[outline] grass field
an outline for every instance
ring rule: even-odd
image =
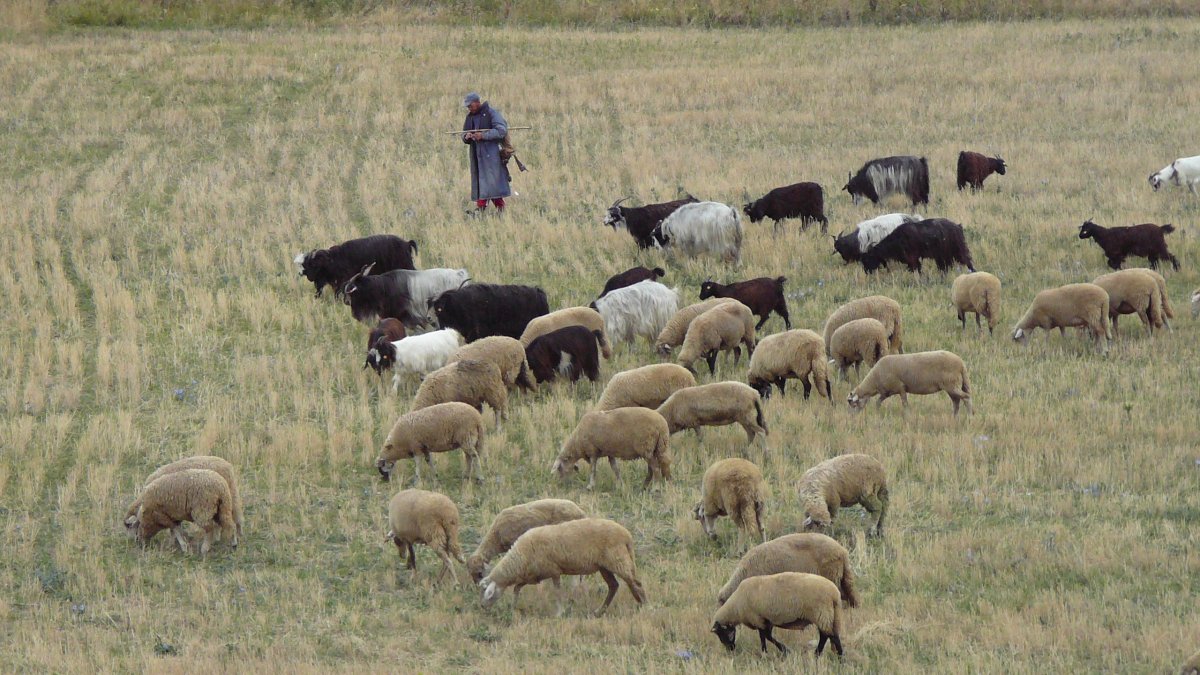
[[[669,282],[692,300],[702,279],[786,274],[794,325],[815,329],[843,301],[880,292],[903,304],[907,350],[952,349],[967,361],[975,391],[975,415],[953,420],[945,397],[916,397],[906,415],[895,401],[851,416],[846,382],[834,381],[835,406],[790,395],[767,402],[773,456],[761,464],[774,493],[767,516],[771,536],[796,530],[802,518],[793,486],[808,466],[841,452],[868,452],[883,461],[893,484],[887,541],[865,541],[858,508],[842,512],[836,533],[850,550],[864,605],[848,613],[846,672],[1168,672],[1199,647],[1200,459],[1193,414],[1200,402],[1196,324],[1186,315],[1187,294],[1198,285],[1197,200],[1184,192],[1151,193],[1145,176],[1199,146],[1200,21],[1103,21],[770,31],[641,30],[615,33],[559,30],[348,27],[305,30],[60,33],[0,42],[0,349],[0,671],[190,671],[750,672],[781,668],[745,631],[733,657],[708,633],[716,592],[739,557],[729,520],[711,543],[688,514],[707,464],[741,452],[744,434],[730,428],[674,437],[674,480],[643,494],[637,466],[617,486],[603,466],[595,492],[550,478],[549,463],[600,387],[561,385],[516,399],[509,423],[488,441],[486,483],[464,487],[461,457],[438,456],[437,488],[458,502],[468,552],[499,509],[539,496],[564,496],[631,529],[650,604],[637,612],[624,588],[604,619],[587,616],[602,598],[597,577],[576,588],[566,617],[556,619],[554,589],[537,587],[484,612],[473,587],[429,584],[437,558],[422,549],[417,577],[401,572],[394,547],[385,541],[387,500],[407,482],[383,484],[371,466],[387,429],[409,403],[361,368],[365,329],[328,297],[318,301],[290,263],[295,252],[383,231],[418,239],[420,266],[467,266],[478,280],[542,285],[555,308],[589,302],[612,272],[665,259],[600,225],[604,207],[623,194],[657,202],[683,191],[732,203],[799,179],[823,183],[833,232],[881,212],[838,193],[846,174],[870,157],[917,152],[930,158],[933,201],[923,212],[963,222],[977,265],[1004,280],[1003,321],[992,339],[959,333],[946,278],[843,268],[817,231],[750,225],[739,271],[709,260],[666,262]],[[1177,316],[1173,332],[1148,339],[1130,318],[1108,357],[1095,356],[1084,338],[1038,335],[1022,349],[1007,334],[1037,290],[1107,272],[1098,247],[1075,236],[1086,217],[1107,225],[1171,221],[1181,230],[1167,238],[1184,269],[1166,272]],[[240,467],[247,533],[236,552],[219,545],[205,560],[181,555],[163,535],[142,551],[125,538],[119,521],[144,476],[160,464],[192,453],[218,453]],[[531,171],[514,179],[519,195],[504,218],[467,219],[465,148],[437,132],[460,127],[462,92],[477,88],[527,133],[513,132]],[[1003,154],[1010,169],[976,196],[954,191],[953,160],[965,147]],[[775,633],[795,648],[787,669],[811,668],[810,631]],[[622,349],[603,375],[655,360],[642,342]],[[743,380],[744,372],[723,361],[718,377]]]

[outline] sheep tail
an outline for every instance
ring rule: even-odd
[[[859,598],[854,588],[852,572],[848,556],[843,562],[843,566],[841,578],[839,586],[843,603],[846,607],[853,608],[859,606]]]
[[[770,435],[769,434],[767,423],[764,416],[761,398],[755,398],[756,423],[763,429],[764,434]]]
[[[967,370],[964,365],[961,375],[962,381],[962,391],[970,396],[971,388]]]
[[[874,349],[874,359],[877,363],[882,357],[883,347],[883,343],[877,342]]]
[[[1162,311],[1161,302],[1158,298],[1158,292],[1152,291],[1148,296],[1148,305],[1147,312],[1151,329],[1156,328],[1163,325],[1164,320]]]
[[[236,521],[234,517],[232,499],[228,491],[218,500],[216,519],[221,528],[221,533],[222,539],[236,544],[237,540],[236,531]]]
[[[671,477],[670,466],[672,462],[672,458],[669,446],[669,433],[660,437],[657,442],[654,450],[654,454],[660,470],[661,478],[668,481]]]
[[[444,527],[445,547],[446,552],[459,562],[465,564],[464,558],[458,538],[455,530],[449,527]]]

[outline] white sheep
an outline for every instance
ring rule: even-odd
[[[617,460],[631,460],[644,459],[647,464],[647,475],[642,488],[648,488],[656,472],[663,481],[669,479],[671,459],[669,444],[670,433],[666,421],[656,411],[640,407],[624,407],[611,410],[589,412],[584,414],[573,432],[564,443],[551,469],[562,479],[583,459],[590,464],[588,490],[594,487],[596,469],[601,459],[607,457],[616,481],[620,480]]]
[[[841,544],[827,535],[813,532],[788,534],[753,547],[744,555],[717,596],[718,605],[724,604],[742,582],[748,578],[787,572],[803,572],[823,576],[838,586],[843,604],[847,607],[856,607],[860,603],[854,587],[848,552]]]
[[[231,494],[233,515],[238,537],[242,537],[243,515],[242,505],[235,468],[226,460],[218,456],[200,455],[181,459],[159,467],[144,481],[143,485],[148,485],[161,476],[188,469],[208,469],[216,472],[226,480]],[[141,495],[128,506],[124,522],[130,536],[136,536],[136,514],[142,502]]]
[[[463,559],[458,539],[459,515],[456,505],[447,497],[439,493],[416,489],[408,489],[397,493],[389,502],[388,518],[390,529],[385,537],[397,547],[402,562],[407,558],[407,568],[415,573],[416,567],[414,544],[424,544],[433,550],[442,561],[443,569],[436,581],[440,582],[449,570],[455,583],[459,583],[451,562],[451,557],[462,563]]]
[[[520,343],[527,348],[536,338],[567,326],[580,325],[592,331],[599,331],[598,343],[602,357],[607,360],[611,360],[613,355],[611,345],[605,333],[605,321],[598,311],[590,307],[581,307],[561,309],[533,319],[528,323],[520,338]]]
[[[476,549],[468,558],[466,564],[472,580],[476,584],[484,577],[488,563],[498,556],[508,551],[519,537],[531,528],[585,518],[586,514],[579,506],[570,500],[560,499],[542,499],[505,508],[498,513]]]
[[[828,641],[839,656],[844,655],[840,637],[842,620],[840,595],[837,586],[823,576],[805,573],[783,572],[777,574],[754,577],[744,580],[714,615],[712,631],[729,651],[735,650],[737,625],[745,625],[758,631],[762,651],[766,653],[768,641],[786,655],[788,649],[771,635],[774,628],[801,630],[811,625],[817,627],[819,640],[814,654],[819,657]]]
[[[981,317],[987,317],[989,334],[992,334],[995,326],[999,320],[1001,284],[998,278],[988,272],[975,272],[960,275],[954,279],[951,291],[952,301],[957,311],[957,315],[965,331],[967,313],[974,313],[976,317],[977,329],[982,330]]]
[[[687,258],[706,254],[716,255],[726,262],[739,263],[740,251],[744,235],[739,209],[717,202],[696,202],[682,205],[654,228],[652,235],[657,246],[661,247],[678,248]]]
[[[404,414],[396,422],[385,440],[375,466],[385,480],[390,480],[397,460],[412,459],[416,478],[420,480],[420,459],[422,455],[432,475],[434,471],[431,454],[461,449],[466,457],[467,465],[466,477],[482,480],[478,473],[479,456],[483,450],[484,428],[482,415],[470,405],[456,401],[438,404]]]
[[[667,422],[671,434],[687,429],[698,429],[704,426],[719,426],[735,424],[741,425],[748,437],[747,445],[753,444],[756,434],[762,434],[763,447],[766,452],[767,424],[763,414],[762,399],[757,391],[745,384],[738,382],[726,381],[691,387],[679,390],[670,396],[657,410]]]
[[[903,353],[902,336],[903,331],[900,305],[894,300],[885,296],[877,295],[858,299],[845,304],[833,312],[826,321],[821,334],[826,346],[826,355],[831,356],[832,333],[847,322],[860,318],[874,318],[880,321],[888,332],[889,352],[893,354]]]
[[[1166,324],[1163,296],[1157,279],[1145,269],[1133,268],[1105,274],[1094,279],[1092,283],[1104,289],[1109,297],[1108,316],[1112,324],[1112,332],[1115,337],[1119,334],[1118,326],[1120,314],[1138,314],[1149,335],[1153,336],[1154,329],[1163,328]]]
[[[755,532],[764,543],[766,538],[763,520],[768,490],[760,469],[750,461],[738,458],[730,458],[715,462],[706,471],[703,477],[701,497],[693,509],[694,516],[702,525],[704,531],[711,538],[716,538],[715,522],[719,516],[729,516],[734,522],[738,530],[738,550],[744,549],[744,533],[749,530]]]
[[[873,457],[863,454],[846,454],[826,460],[807,470],[798,484],[799,502],[805,513],[803,528],[807,531],[828,531],[839,508],[859,504],[877,519],[874,525],[868,532],[868,536],[881,537],[889,501],[889,494],[885,472],[880,462]]]
[[[813,331],[804,329],[794,329],[768,336],[758,343],[750,361],[747,383],[767,399],[774,383],[783,396],[787,379],[798,379],[804,387],[804,398],[809,399],[811,390],[815,386],[818,396],[824,395],[832,402],[831,388],[828,377],[828,368],[824,356],[825,349],[823,339]]]
[[[514,599],[523,586],[536,584],[548,578],[558,588],[560,575],[578,576],[600,573],[608,587],[608,595],[596,614],[601,616],[610,604],[619,588],[618,579],[624,580],[638,605],[644,604],[646,596],[637,574],[632,537],[626,528],[610,520],[595,518],[586,518],[530,529],[519,537],[507,553],[479,584],[482,591],[482,603],[485,608],[497,600],[505,588],[514,587]]]
[[[685,339],[688,328],[694,319],[709,309],[723,303],[736,302],[734,298],[720,298],[714,297],[684,307],[675,312],[655,340],[655,351],[663,358],[668,358],[674,348],[682,345]]]
[[[1039,291],[1025,314],[1015,327],[1012,336],[1013,340],[1024,343],[1034,328],[1041,328],[1048,331],[1056,327],[1064,336],[1066,327],[1082,327],[1087,329],[1095,339],[1097,350],[1103,353],[1107,352],[1108,342],[1112,337],[1108,319],[1109,301],[1107,292],[1101,287],[1088,283],[1076,283]]]
[[[748,307],[738,301],[718,305],[706,311],[691,322],[677,360],[685,369],[694,372],[692,366],[697,359],[704,358],[710,370],[710,374],[714,374],[717,355],[721,351],[733,351],[735,366],[740,359],[741,346],[745,345],[749,354],[753,355],[756,341],[755,328],[755,318]]]
[[[870,368],[881,358],[889,354],[889,347],[887,330],[881,322],[873,318],[862,318],[845,323],[834,331],[831,338],[831,362],[838,367],[843,380],[848,380],[848,369],[852,365],[859,376],[861,364],[865,361]]]
[[[164,474],[148,484],[141,496],[141,502],[131,526],[137,531],[137,539],[143,546],[159,531],[169,528],[183,552],[189,552],[189,545],[181,528],[184,521],[192,522],[204,531],[199,551],[202,556],[206,555],[217,531],[236,548],[238,542],[231,494],[228,481],[214,470],[191,468]]]
[[[1197,194],[1196,186],[1200,184],[1200,155],[1183,158],[1178,158],[1162,169],[1149,176],[1149,182],[1155,192],[1164,185],[1174,184],[1176,186],[1186,185],[1193,195]]]
[[[499,368],[506,386],[510,391],[517,387],[532,391],[536,389],[536,382],[529,368],[524,347],[517,339],[506,336],[488,336],[462,346],[447,359],[446,365],[465,360],[474,360],[491,362]]]
[[[494,363],[467,359],[445,366],[429,374],[420,385],[409,410],[414,411],[438,404],[454,401],[464,402],[482,413],[482,407],[485,403],[492,408],[496,416],[496,429],[500,428],[501,420],[506,417],[508,391],[499,369]]]
[[[856,227],[859,252],[864,253],[879,243],[898,227],[902,224],[921,221],[923,216],[913,214],[897,213],[890,213],[860,222]]]
[[[379,372],[389,368],[395,368],[392,387],[393,394],[398,391],[403,375],[414,374],[421,377],[444,366],[450,357],[462,343],[462,335],[452,329],[444,329],[415,335],[409,335],[397,341],[380,340],[368,352],[366,364],[374,368]]]
[[[872,396],[880,396],[876,405],[881,406],[884,400],[895,395],[899,395],[904,406],[908,407],[908,394],[926,395],[945,392],[952,402],[954,415],[958,414],[960,403],[965,404],[968,411],[973,414],[970,386],[967,369],[961,358],[952,352],[940,350],[934,351],[884,356],[876,363],[858,385],[848,396],[848,403],[852,411],[861,411]]]
[[[678,290],[670,288],[656,281],[648,280],[615,290],[591,303],[590,307],[599,312],[604,319],[607,340],[631,342],[640,335],[651,341],[659,334],[678,308],[679,300]]]
[[[604,390],[597,405],[597,410],[609,410],[617,408],[634,406],[656,409],[668,398],[678,390],[696,385],[695,376],[690,372],[677,364],[653,364],[617,373],[611,377]]]

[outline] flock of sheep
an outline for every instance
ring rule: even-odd
[[[434,474],[433,454],[462,451],[468,480],[478,479],[488,430],[481,411],[490,406],[499,430],[516,390],[531,391],[560,379],[599,378],[599,360],[612,358],[615,345],[647,338],[656,356],[676,363],[654,363],[613,374],[592,410],[584,414],[563,443],[550,471],[564,479],[586,460],[592,489],[598,465],[606,459],[618,481],[620,462],[646,461],[645,487],[671,479],[671,439],[677,432],[737,424],[767,454],[769,429],[762,402],[775,387],[782,396],[790,378],[833,403],[830,366],[847,380],[866,363],[868,370],[846,396],[851,410],[861,410],[869,400],[946,393],[957,415],[961,403],[972,412],[972,390],[964,360],[949,351],[904,352],[902,306],[879,294],[851,301],[829,314],[821,332],[792,328],[782,290],[785,277],[766,277],[725,285],[706,280],[697,303],[681,307],[679,292],[659,282],[665,270],[635,267],[611,278],[592,305],[549,311],[541,288],[472,284],[465,270],[410,270],[417,243],[378,235],[296,257],[302,273],[318,286],[331,285],[359,320],[378,321],[369,334],[365,367],[394,371],[393,390],[398,392],[407,378],[421,378],[408,412],[398,417],[382,444],[374,467],[388,481],[400,460],[411,460],[418,482]],[[747,534],[760,542],[746,552],[718,593],[712,631],[724,646],[733,651],[739,624],[757,630],[763,652],[772,644],[786,653],[772,629],[818,629],[817,656],[829,642],[841,656],[843,609],[858,606],[847,550],[828,534],[839,509],[859,504],[874,519],[867,536],[882,537],[889,500],[888,481],[880,461],[865,454],[846,454],[810,467],[794,489],[805,515],[802,531],[767,541],[762,519],[770,491],[759,467],[743,457],[719,460],[706,469],[693,514],[707,535],[716,537],[715,520],[726,515],[737,526],[739,551]],[[646,602],[630,532],[618,522],[588,514],[570,500],[543,499],[506,508],[497,515],[475,551],[465,559],[459,544],[459,510],[447,495],[405,488],[389,501],[387,534],[410,569],[416,570],[415,544],[427,545],[443,562],[439,581],[449,572],[457,582],[454,561],[465,564],[487,607],[504,591],[566,576],[600,574],[609,591],[597,614],[608,608],[623,581],[638,604]],[[203,532],[198,549],[203,556],[218,538],[236,547],[242,528],[242,510],[235,469],[221,457],[201,456],[179,460],[155,470],[126,514],[125,527],[143,543],[167,528],[185,553],[193,547],[181,525],[190,521]],[[1121,314],[1137,314],[1151,334],[1174,316],[1163,277],[1152,269],[1129,269],[1039,292],[1013,330],[1012,339],[1024,341],[1034,329],[1084,328],[1104,351]],[[949,294],[964,330],[968,313],[992,332],[1000,316],[1002,284],[992,273],[974,272],[955,277]],[[711,252],[727,260],[738,259],[730,240],[708,249],[672,225],[670,211],[690,205],[681,199],[652,230],[661,246],[686,241],[686,256]],[[726,351],[738,365],[743,347],[750,357],[745,381],[698,382],[694,364],[702,358],[715,376],[717,356]],[[781,315],[787,330],[759,338],[770,313]],[[1129,255],[1149,255],[1133,235],[1113,244]],[[871,235],[861,242],[863,252],[887,238]],[[904,225],[917,217],[894,214],[883,217]],[[390,265],[381,248],[401,252]],[[359,303],[374,282],[370,303]],[[408,334],[436,322],[437,329]]]

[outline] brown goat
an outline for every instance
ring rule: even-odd
[[[764,325],[773,311],[783,318],[786,328],[790,330],[790,319],[783,288],[787,277],[780,276],[775,278],[763,277],[724,285],[714,282],[709,278],[701,284],[699,298],[703,300],[715,297],[720,298],[731,298],[737,300],[748,307],[754,315],[760,318],[754,329],[759,330]]]
[[[1170,261],[1177,272],[1180,267],[1177,258],[1168,251],[1164,236],[1174,231],[1174,226],[1170,224],[1158,225],[1149,223],[1123,227],[1104,228],[1089,220],[1080,225],[1079,239],[1093,238],[1103,250],[1110,267],[1115,270],[1120,269],[1126,257],[1135,256],[1147,258],[1152,269],[1157,269],[1159,261],[1163,259]]]
[[[1006,162],[1000,157],[989,157],[973,151],[961,151],[958,158],[957,171],[957,187],[960,191],[969,185],[973,191],[982,189],[984,180],[992,174],[1006,175]]]

